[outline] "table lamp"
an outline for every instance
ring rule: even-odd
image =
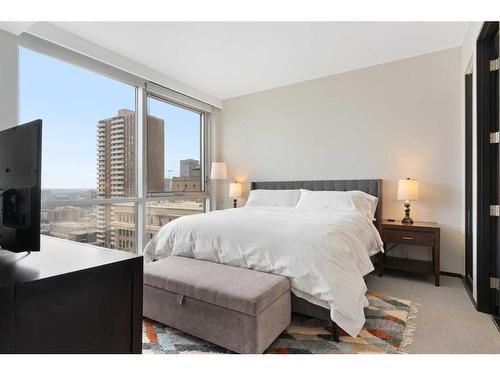
[[[239,183],[235,181],[236,182],[231,183],[229,189],[229,197],[233,198],[233,207],[236,208],[237,208],[237,199],[242,197],[242,184]]]
[[[398,187],[397,198],[399,200],[404,200],[405,212],[405,217],[400,221],[404,224],[413,224],[413,221],[410,216],[410,200],[418,200],[418,180],[411,180],[408,178],[406,179],[400,179],[398,183]]]
[[[216,200],[216,209],[220,209],[222,207],[221,188],[220,182],[217,181],[228,179],[227,178],[227,170],[226,163],[224,162],[212,162],[211,169],[211,177],[209,177],[213,180],[216,180],[217,191]]]

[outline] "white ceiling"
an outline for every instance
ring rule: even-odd
[[[331,22],[257,23],[215,22],[209,23],[145,22],[54,22],[55,26],[140,63],[216,97],[224,99],[365,67],[461,45],[469,24],[465,22]]]

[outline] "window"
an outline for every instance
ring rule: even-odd
[[[135,220],[133,220],[136,210],[135,203],[106,204],[81,204],[71,205],[61,204],[57,201],[43,201],[42,206],[41,229],[41,234],[78,242],[132,252],[136,251],[135,246],[134,237],[125,236],[125,229],[135,231]],[[125,246],[122,240],[125,238],[132,240],[129,246]],[[124,218],[130,218],[130,220],[124,220]]]
[[[156,196],[162,192],[180,194],[192,194],[189,198],[182,198],[146,203],[146,215],[149,219],[145,232],[145,242],[159,231],[162,226],[178,217],[204,212],[204,206],[203,163],[202,146],[204,114],[200,111],[186,108],[172,103],[157,96],[148,96],[147,105],[148,112],[147,121],[148,156],[147,183],[148,191]]]
[[[38,118],[43,118],[43,150],[42,188],[46,193],[60,199],[75,199],[94,196],[111,197],[135,197],[135,154],[125,139],[135,140],[135,114],[136,88],[132,86],[107,78],[27,49],[20,48],[20,118],[22,123]]]
[[[162,226],[175,219],[183,216],[204,213],[204,202],[200,199],[177,199],[175,200],[147,202],[146,207],[146,216],[150,218],[145,233],[145,240],[148,241],[160,230]]]
[[[156,98],[148,97],[148,188],[148,192],[202,192],[201,175],[201,147],[202,113],[195,112]]]
[[[42,172],[42,234],[124,251],[141,252],[145,244],[167,222],[181,216],[205,211],[207,197],[204,185],[207,159],[206,132],[209,116],[206,105],[196,109],[197,102],[189,98],[187,106],[180,94],[172,95],[169,90],[162,88],[150,92],[145,81],[112,68],[54,45],[41,48],[42,53],[20,47],[20,118],[22,123],[38,118],[43,119]],[[50,57],[54,48],[54,55],[62,60]],[[147,112],[144,125],[142,115]]]

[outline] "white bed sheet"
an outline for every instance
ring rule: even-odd
[[[294,294],[311,302],[330,309],[332,319],[351,336],[357,336],[365,322],[364,309],[368,304],[365,294],[367,290],[363,277],[374,269],[369,257],[383,250],[383,245],[377,230],[367,217],[356,211],[333,212],[329,211],[303,211],[296,208],[244,207],[181,217],[165,225],[146,247],[144,255],[147,262],[173,255],[195,258],[282,275],[289,277]]]

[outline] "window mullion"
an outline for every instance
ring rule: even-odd
[[[145,87],[140,87],[137,89],[136,102],[137,115],[136,118],[136,176],[137,195],[140,200],[136,205],[136,210],[137,214],[135,226],[136,239],[135,237],[138,254],[142,254],[144,245],[146,222],[146,210],[144,198],[146,197],[147,185],[146,187],[147,165],[147,100]]]

